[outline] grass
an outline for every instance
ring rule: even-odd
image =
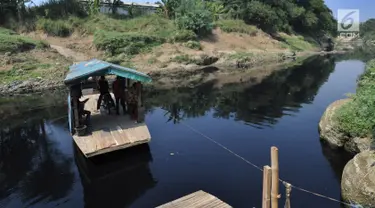
[[[365,137],[369,136],[372,137],[374,128],[375,120],[375,79],[375,59],[368,62],[366,69],[363,75],[359,78],[358,83],[356,94],[352,95],[352,101],[345,104],[337,111],[335,118],[338,122],[340,130],[341,130],[351,137]]]
[[[184,46],[189,48],[192,49],[198,50],[202,50],[202,47],[200,43],[201,42],[195,41],[189,40],[191,41],[188,41],[182,44],[184,45]]]
[[[185,64],[192,63],[192,60],[188,54],[182,54],[184,55],[179,55],[175,56],[172,60],[174,62],[181,63]]]
[[[258,29],[254,26],[246,24],[243,20],[220,20],[216,22],[216,26],[220,27],[221,30],[228,33],[235,32],[247,34],[253,36],[254,36],[258,33]]]
[[[316,48],[313,44],[305,40],[306,39],[302,36],[294,36],[296,35],[291,36],[284,33],[280,33],[280,35],[284,40],[285,43],[281,45],[284,49],[286,47],[285,45],[286,43],[291,50],[300,51],[312,50]]]
[[[0,53],[11,52],[27,51],[36,48],[44,48],[49,46],[45,42],[41,41],[34,40],[30,38],[22,36],[17,34],[13,31],[6,29],[0,27]]]
[[[72,17],[62,20],[39,19],[38,21],[37,28],[51,35],[58,36],[65,36],[70,35],[74,30],[82,34],[94,34],[94,43],[97,49],[106,51],[113,56],[123,53],[130,55],[134,55],[148,50],[155,46],[159,45],[166,42],[180,42],[197,41],[197,36],[193,31],[177,29],[173,21],[156,15],[149,15],[128,19],[115,19],[103,14],[95,15],[97,16],[84,18]],[[188,45],[194,48],[199,48],[196,43]]]
[[[73,32],[73,28],[72,25],[68,22],[64,20],[54,20],[41,18],[37,20],[36,27],[38,30],[42,30],[43,31],[49,35],[56,36],[64,37],[68,36]]]
[[[95,33],[94,38],[94,43],[97,49],[108,51],[110,55],[117,55],[123,53],[129,55],[134,55],[151,48],[158,45],[162,44],[165,40],[156,36],[150,35],[134,32],[109,32],[101,30]]]

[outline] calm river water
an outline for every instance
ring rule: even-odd
[[[355,93],[356,80],[364,69],[364,62],[357,60],[340,60],[334,57],[318,57],[299,66],[277,71],[261,80],[224,85],[221,89],[214,88],[214,81],[192,89],[175,89],[160,91],[151,91],[147,93],[147,110],[146,121],[153,139],[148,145],[129,152],[119,152],[93,161],[86,166],[81,163],[67,128],[66,109],[64,105],[65,96],[57,96],[52,108],[37,108],[32,111],[15,108],[25,101],[19,99],[13,103],[9,100],[0,102],[4,112],[12,111],[14,115],[3,118],[0,125],[0,207],[134,207],[144,208],[157,206],[195,191],[203,190],[216,196],[234,207],[261,207],[262,181],[262,172],[244,162],[201,135],[189,129],[187,125],[216,141],[260,167],[270,164],[270,147],[274,145],[279,148],[280,178],[300,187],[335,198],[340,200],[340,180],[343,167],[350,157],[342,152],[328,148],[319,141],[318,122],[325,109],[331,102],[344,97],[346,93]],[[298,208],[339,207],[341,204],[293,189],[291,195],[291,205]],[[279,206],[285,204],[283,194]],[[280,191],[284,194],[284,186],[280,185]],[[32,99],[29,103],[41,103]]]

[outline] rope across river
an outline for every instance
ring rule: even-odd
[[[182,121],[180,121],[180,123],[192,131],[200,135],[225,150],[234,156],[240,159],[249,165],[257,169],[263,173],[263,169],[241,156],[236,153],[218,142],[210,137],[197,130],[191,126]],[[351,207],[362,207],[360,206],[356,206],[352,204],[343,201],[318,193],[311,191],[308,190],[292,184],[280,179],[279,179],[284,185],[284,186],[288,184],[289,185],[293,188],[300,191],[314,195],[321,198],[324,198],[331,201],[335,202]]]

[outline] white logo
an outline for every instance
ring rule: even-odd
[[[357,9],[338,9],[338,31],[341,32],[359,32],[360,21],[359,14],[359,10]]]

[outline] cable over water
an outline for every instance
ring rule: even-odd
[[[198,134],[212,142],[236,157],[240,159],[249,165],[263,172],[263,169],[241,156],[236,153],[218,142],[210,137],[197,130],[189,125],[182,121],[180,121],[180,123],[192,131]],[[292,184],[285,181],[281,179],[278,180],[283,183],[284,187],[289,185],[293,188],[297,190],[317,196],[323,198],[345,205],[352,207],[359,207],[352,204],[327,196],[324,195],[319,193],[314,192]]]

